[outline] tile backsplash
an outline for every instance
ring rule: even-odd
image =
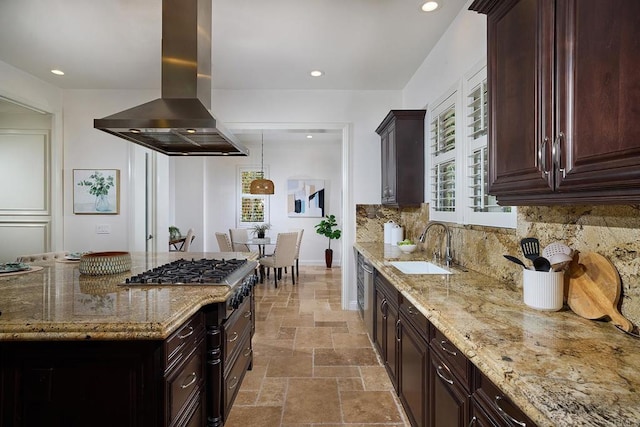
[[[530,236],[539,238],[542,249],[548,244],[557,241],[562,242],[580,252],[596,252],[608,258],[618,270],[623,288],[621,312],[636,325],[640,324],[640,206],[636,205],[620,206],[572,206],[552,207],[542,206],[518,207],[517,229],[509,229],[448,223],[452,234],[452,248],[455,261],[466,267],[502,281],[512,283],[516,286],[522,286],[522,275],[519,266],[504,259],[503,254],[511,254],[524,260],[519,243],[522,238]],[[361,242],[384,241],[383,228],[385,222],[392,220],[405,228],[405,237],[417,240],[429,220],[428,204],[424,204],[419,208],[394,209],[379,205],[356,205],[356,240]],[[440,227],[432,229],[426,242],[420,246],[426,257],[430,259],[435,251],[443,251],[440,247],[443,243]]]

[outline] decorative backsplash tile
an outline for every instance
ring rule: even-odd
[[[466,267],[502,281],[522,287],[522,271],[517,265],[506,260],[502,254],[511,254],[524,260],[519,243],[522,238],[530,236],[539,238],[541,247],[556,241],[562,242],[580,252],[597,252],[608,258],[618,270],[623,286],[622,313],[635,324],[640,324],[640,205],[623,206],[577,206],[555,207],[540,206],[518,207],[517,229],[508,229],[447,223],[452,233],[452,248],[455,261]],[[392,220],[405,228],[405,237],[417,240],[429,220],[428,204],[423,204],[420,208],[400,209],[389,208],[381,205],[356,205],[356,240],[361,242],[384,241],[383,231],[385,222]],[[428,239],[420,246],[426,259],[431,259],[434,253],[443,253],[443,233],[441,227],[434,227],[429,233]]]

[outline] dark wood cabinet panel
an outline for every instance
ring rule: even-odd
[[[398,294],[397,290],[381,275],[375,275],[376,311],[375,315],[376,319],[375,344],[384,362],[387,371],[396,390],[398,389],[398,369],[399,321]]]
[[[428,425],[427,416],[428,411],[427,400],[429,357],[428,342],[424,336],[415,330],[415,325],[402,312],[400,322],[401,326],[400,330],[399,365],[399,396],[412,426],[421,427]]]
[[[426,110],[391,110],[376,130],[381,139],[381,200],[382,204],[394,206],[419,206],[424,200],[424,119]]]
[[[640,199],[640,123],[637,106],[640,102],[640,78],[637,71],[640,66],[640,2],[621,0],[476,0],[469,9],[488,14],[489,157],[489,192],[497,197],[501,204],[521,205],[623,203],[637,203]]]
[[[490,424],[479,424],[482,425],[490,425],[500,427],[525,426],[530,427],[536,426],[511,400],[500,391],[498,387],[494,384],[483,374],[478,370],[475,371],[475,379],[476,389],[473,395],[474,406],[482,409],[482,411],[477,411],[476,417],[485,422],[490,422]]]
[[[463,385],[457,380],[448,366],[441,358],[436,351],[431,351],[431,371],[429,375],[429,396],[430,418],[430,425],[441,427],[465,427],[468,425],[470,396]]]

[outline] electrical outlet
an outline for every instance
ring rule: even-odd
[[[110,225],[106,224],[99,224],[101,225],[96,225],[96,234],[109,234],[111,233],[111,229]]]

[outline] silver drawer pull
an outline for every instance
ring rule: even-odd
[[[188,337],[194,333],[194,328],[190,326],[187,328],[189,331],[183,335],[179,334],[178,333],[178,338],[180,339],[184,339]]]
[[[445,347],[445,344],[449,343],[445,340],[442,340],[440,344],[441,345],[441,349],[447,353],[453,356],[457,356],[457,352],[455,350],[451,350]]]
[[[239,335],[238,334],[236,331],[234,331],[231,338],[227,340],[229,343],[233,342],[237,340]]]
[[[444,365],[438,365],[436,372],[439,377],[444,381],[451,385],[455,384],[454,383],[453,379],[447,378],[441,373],[446,369],[450,375],[450,371],[449,369],[446,365],[442,364]]]
[[[237,376],[234,376],[231,380],[229,385],[228,388],[230,390],[232,390],[238,385],[239,381]]]
[[[252,349],[251,348],[247,348],[243,354],[244,357],[249,357],[251,355],[252,351]]]
[[[251,311],[247,311],[246,313],[245,311],[244,317],[246,318],[251,317],[252,314]]]
[[[477,419],[474,415],[470,422],[468,426],[468,427],[472,427],[477,424],[476,423]]]
[[[414,316],[418,314],[415,310],[414,312],[414,307],[409,305],[408,310],[409,315]]]
[[[193,372],[188,376],[192,378],[188,381],[189,382],[184,383],[180,386],[182,390],[189,387],[195,383],[197,379],[197,374],[194,372]]]
[[[495,397],[495,403],[498,411],[501,416],[507,421],[511,423],[522,427],[526,427],[526,423],[521,421],[516,420],[516,419],[511,416],[501,407],[501,402],[505,399],[501,396],[497,395]]]

